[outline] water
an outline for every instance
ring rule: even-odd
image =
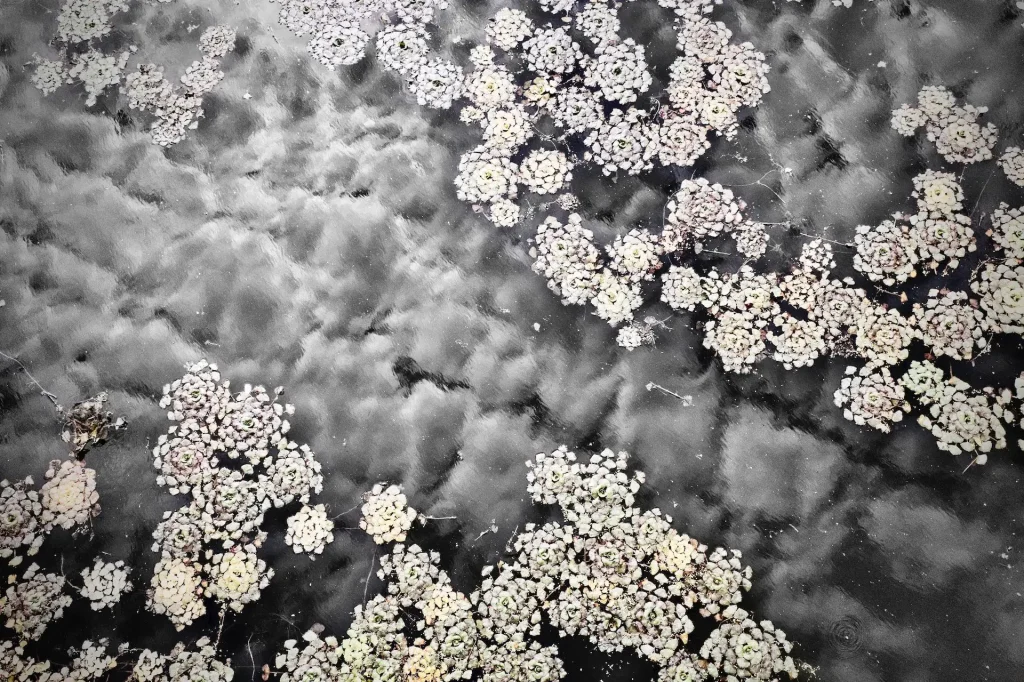
[[[165,151],[148,142],[143,119],[110,96],[88,112],[73,87],[41,99],[23,66],[51,35],[58,2],[7,2],[0,11],[0,299],[0,351],[19,357],[41,384],[67,404],[104,389],[130,429],[90,455],[104,506],[90,539],[54,533],[40,563],[74,576],[99,550],[133,565],[136,588],[147,584],[155,561],[150,534],[164,511],[181,503],[156,485],[148,448],[168,425],[155,400],[186,362],[209,357],[234,384],[283,385],[296,408],[293,438],[311,445],[325,469],[324,500],[335,513],[348,509],[379,479],[403,483],[413,506],[431,516],[457,516],[420,530],[422,542],[442,549],[458,586],[475,586],[479,567],[496,559],[514,528],[539,517],[525,493],[525,460],[562,443],[581,450],[626,449],[648,476],[642,502],[673,514],[676,526],[707,543],[741,549],[756,573],[749,607],[785,630],[821,680],[1024,679],[1021,458],[1013,442],[981,468],[938,451],[931,436],[911,422],[887,436],[845,421],[831,399],[846,363],[831,360],[797,372],[766,361],[752,377],[724,375],[688,315],[672,315],[654,348],[629,353],[614,346],[614,329],[581,308],[564,308],[529,269],[528,226],[500,232],[455,198],[452,182],[460,154],[476,142],[454,114],[423,111],[373,62],[331,73],[306,57],[302,43],[276,24],[276,5],[177,2],[133,8],[126,40],[167,64],[188,63],[196,37],[186,26],[214,21],[238,27],[239,47],[223,62],[227,77],[207,99],[205,120],[184,142]],[[696,172],[734,188],[752,217],[768,222],[794,221],[799,230],[773,229],[768,262],[783,263],[805,240],[799,232],[848,242],[855,227],[910,208],[911,177],[942,164],[931,143],[902,139],[889,128],[889,114],[925,84],[944,84],[986,112],[1004,144],[1019,143],[1024,106],[1017,82],[1024,64],[1021,17],[1011,2],[865,2],[846,10],[819,3],[728,2],[719,18],[769,56],[772,91],[747,117],[735,142],[717,141]],[[362,532],[344,529],[316,562],[295,555],[282,542],[284,513],[273,513],[263,557],[278,573],[259,603],[226,620],[221,643],[243,679],[314,622],[342,635],[377,554]],[[51,405],[14,365],[0,363],[0,461],[4,478],[41,477],[48,461],[65,455]],[[218,626],[214,615],[181,636],[146,609],[138,588],[113,612],[92,613],[81,599],[32,651],[59,661],[67,645],[106,634],[137,646],[162,647]],[[580,180],[582,211],[603,242],[633,226],[658,227],[664,201],[688,169],[629,180]],[[652,680],[650,669],[623,657],[595,658],[583,642],[563,644],[570,680]],[[962,178],[968,203],[977,217],[1023,196],[990,162],[968,167]],[[1020,344],[1008,338],[963,372],[978,385],[1007,386],[1019,371]],[[496,5],[474,2],[449,9],[450,35],[476,36]],[[666,27],[639,2],[623,12],[627,33],[656,44]],[[648,383],[694,398],[689,408]],[[668,318],[668,309],[652,300],[650,314]],[[849,269],[850,250],[837,249],[840,266]]]

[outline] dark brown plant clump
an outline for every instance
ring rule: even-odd
[[[109,438],[112,431],[117,431],[126,427],[126,420],[122,417],[115,418],[112,412],[104,409],[107,401],[107,393],[101,392],[95,396],[74,404],[70,411],[58,405],[58,412],[63,418],[62,439],[72,446],[72,454],[81,460],[90,449],[106,442]]]

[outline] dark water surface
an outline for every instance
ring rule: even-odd
[[[92,541],[58,532],[44,545],[44,563],[76,574],[99,550],[132,565],[137,589],[152,575],[151,534],[164,511],[182,504],[157,486],[148,447],[168,426],[156,399],[187,362],[209,357],[234,384],[283,385],[296,408],[291,437],[315,450],[327,478],[321,500],[340,513],[380,479],[403,483],[414,508],[458,520],[433,522],[417,539],[443,549],[457,585],[471,589],[484,562],[496,560],[512,530],[538,515],[526,495],[525,460],[555,447],[627,449],[648,476],[641,503],[672,513],[676,526],[707,543],[741,549],[756,575],[745,605],[784,629],[822,680],[1024,680],[1024,479],[1016,438],[980,468],[942,452],[912,419],[887,435],[847,422],[831,400],[846,363],[819,361],[812,369],[789,371],[767,361],[750,377],[727,375],[705,349],[691,315],[673,315],[654,346],[629,353],[615,346],[615,330],[582,308],[564,308],[529,267],[527,226],[500,232],[456,199],[452,183],[460,154],[476,143],[456,114],[424,111],[372,60],[332,73],[309,59],[302,43],[276,24],[277,6],[269,2],[176,2],[135,6],[122,39],[171,67],[189,63],[201,27],[220,22],[237,27],[239,40],[197,131],[168,151],[149,143],[146,122],[111,95],[89,110],[74,87],[43,99],[28,80],[31,54],[44,51],[60,4],[55,0],[4,0],[0,13],[0,322],[0,350],[21,359],[40,383],[68,404],[104,389],[131,428],[91,455],[103,506]],[[826,2],[728,1],[716,17],[768,55],[772,92],[746,118],[736,141],[717,140],[695,170],[745,199],[749,216],[767,222],[793,221],[800,230],[772,230],[778,265],[812,234],[849,242],[854,229],[910,207],[911,178],[925,168],[944,168],[931,143],[899,137],[889,126],[889,114],[926,84],[946,84],[1001,130],[998,148],[1023,141],[1024,18],[1009,0],[855,1],[850,10]],[[284,513],[273,512],[263,557],[278,573],[260,601],[226,620],[223,642],[242,680],[315,622],[341,636],[360,601],[376,549],[364,533],[343,530],[314,563],[283,545]],[[0,472],[7,478],[37,477],[65,451],[51,406],[12,364],[0,361]],[[660,226],[663,204],[686,169],[625,181],[578,179],[583,213],[603,240],[640,226]],[[168,621],[145,611],[143,590],[136,589],[112,612],[91,612],[81,599],[32,651],[41,657],[105,633],[136,646],[167,647],[177,637]],[[625,657],[595,656],[582,641],[563,645],[570,681],[651,679],[651,670]],[[986,214],[1001,200],[1020,206],[1024,193],[987,162],[967,168],[963,180],[968,205]],[[964,372],[977,385],[1011,386],[1020,368],[1020,345],[1006,340]],[[463,2],[444,13],[448,41],[461,35],[475,42],[498,3]],[[665,12],[639,2],[624,9],[624,32],[649,41],[665,40]],[[651,381],[693,399],[692,407],[646,386]],[[215,614],[180,637],[216,628]],[[669,315],[654,300],[642,314]],[[493,521],[500,531],[475,540]]]

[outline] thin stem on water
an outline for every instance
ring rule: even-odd
[[[56,395],[46,390],[35,378],[29,371],[25,365],[18,359],[0,351],[0,356],[16,364],[25,374],[32,383],[38,388],[42,395],[51,401],[56,408],[62,408]]]

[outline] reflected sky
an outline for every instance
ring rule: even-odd
[[[283,385],[296,409],[292,438],[311,445],[325,469],[323,501],[338,514],[379,480],[401,482],[413,506],[429,515],[458,517],[432,523],[419,539],[445,551],[446,566],[462,589],[475,585],[480,566],[497,558],[514,528],[544,516],[526,497],[525,460],[563,443],[575,449],[625,448],[648,476],[641,503],[671,513],[676,526],[707,543],[740,549],[755,571],[752,612],[784,629],[822,680],[1024,680],[1023,464],[1016,446],[993,455],[983,469],[938,451],[931,436],[911,422],[886,435],[847,422],[831,400],[845,364],[833,360],[792,372],[768,361],[749,377],[727,376],[705,348],[690,314],[672,315],[653,293],[643,313],[669,319],[654,348],[627,352],[614,345],[615,330],[582,308],[565,308],[529,268],[530,225],[499,231],[457,199],[452,183],[460,154],[476,143],[454,113],[422,110],[373,60],[333,74],[309,59],[302,42],[277,25],[273,2],[137,4],[119,40],[173,69],[191,62],[200,31],[214,22],[234,25],[240,38],[197,131],[168,151],[150,144],[144,120],[111,95],[87,111],[82,93],[68,86],[46,99],[31,86],[25,64],[45,50],[59,2],[20,0],[0,7],[0,339],[0,350],[21,359],[40,383],[68,404],[104,389],[131,428],[91,455],[103,506],[91,541],[58,533],[46,544],[46,563],[76,573],[100,550],[135,566],[135,585],[147,583],[156,560],[149,537],[164,511],[182,503],[157,487],[148,447],[168,426],[156,398],[186,363],[206,356],[235,384]],[[971,104],[988,107],[1002,146],[1023,142],[1024,19],[1010,1],[972,0],[867,2],[837,9],[825,0],[796,3],[729,0],[719,18],[769,56],[771,91],[758,109],[746,112],[736,141],[716,140],[695,171],[742,196],[752,219],[796,225],[772,230],[768,263],[783,264],[811,234],[849,242],[855,228],[908,208],[913,175],[942,165],[931,144],[894,133],[888,115],[926,84],[944,84]],[[262,554],[278,574],[260,602],[227,619],[223,642],[243,678],[315,622],[341,635],[361,598],[376,550],[360,531],[343,531],[314,563],[283,544],[284,514],[270,513],[271,537]],[[38,477],[64,450],[51,406],[14,366],[0,362],[0,469],[4,478]],[[694,168],[618,181],[579,172],[574,182],[588,226],[603,242],[636,226],[659,227],[667,194]],[[95,614],[78,602],[47,634],[40,652],[116,630],[137,646],[166,646],[175,635],[168,621],[147,613],[138,589],[112,613]],[[1024,204],[1024,194],[988,162],[964,170],[966,202],[979,217],[1001,202]],[[566,645],[568,680],[649,680],[651,671],[623,658],[592,657],[580,641]],[[1020,346],[1007,339],[963,372],[979,385],[1006,386],[1019,371]],[[445,47],[477,40],[498,2],[463,2],[446,12]],[[665,13],[638,2],[624,10],[625,31],[639,40],[664,42]],[[646,385],[652,382],[693,399],[691,407]],[[841,270],[853,256],[838,248]]]

